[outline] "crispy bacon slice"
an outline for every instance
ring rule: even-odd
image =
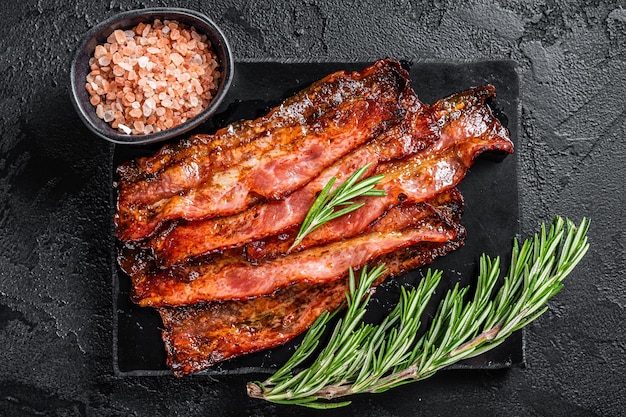
[[[357,269],[376,258],[396,250],[426,241],[441,242],[454,239],[458,230],[441,217],[438,221],[426,221],[420,213],[424,210],[434,211],[426,206],[408,205],[395,207],[369,230],[356,237],[313,248],[257,265],[244,261],[240,251],[232,251],[213,258],[210,262],[180,264],[167,269],[147,268],[133,274],[133,300],[143,306],[186,305],[204,301],[214,301],[251,298],[272,293],[278,289],[300,282],[314,283],[334,281],[346,275],[350,267]]]
[[[157,308],[164,325],[162,333],[167,355],[167,364],[178,377],[208,368],[219,362],[246,354],[272,348],[288,342],[307,329],[324,310],[332,311],[339,307],[344,297],[344,286],[334,283],[330,285],[319,284],[311,285],[300,283],[282,290],[271,296],[260,297],[253,300],[204,303],[189,306]]]
[[[508,132],[494,116],[484,101],[496,95],[493,86],[483,86],[442,99],[430,107],[440,127],[440,139],[430,147],[403,160],[380,165],[376,173],[383,173],[384,177],[378,187],[386,191],[386,196],[382,197],[361,199],[365,206],[356,211],[327,223],[307,236],[295,251],[357,235],[390,207],[401,202],[418,202],[427,200],[439,193],[457,185],[463,178],[477,156],[486,151],[496,151],[513,152],[513,147]],[[296,227],[276,235],[250,243],[246,247],[246,258],[255,262],[272,259],[287,252],[294,240],[297,233]]]
[[[251,300],[203,303],[190,306],[168,307],[157,308],[164,325],[162,332],[167,354],[167,363],[177,377],[206,369],[219,362],[250,353],[272,348],[287,343],[306,330],[323,311],[333,311],[341,306],[348,288],[345,278],[328,283],[310,284],[302,282],[280,290],[269,296],[259,297]],[[455,239],[439,243],[425,242],[394,252],[378,259],[376,263],[385,262],[387,272],[374,285],[380,284],[385,278],[399,275],[429,263],[462,245],[464,236],[464,229],[458,225],[463,206],[461,194],[454,190],[441,196],[432,204],[437,207],[439,216],[446,216],[456,223],[459,230]]]
[[[254,121],[226,127],[210,137],[197,137],[178,147],[167,147],[150,158],[122,165],[118,170],[118,204],[115,220],[117,236],[122,240],[131,241],[147,238],[166,221],[177,219],[195,220],[237,213],[260,200],[281,198],[305,184],[336,160],[399,121],[406,111],[401,101],[404,93],[412,94],[407,74],[396,61],[383,60],[359,72],[341,72],[331,75],[316,83],[265,116]]]
[[[323,171],[320,175],[303,187],[295,191],[283,199],[255,205],[244,211],[231,216],[214,218],[193,222],[181,223],[172,228],[165,229],[142,246],[153,249],[160,265],[167,266],[182,262],[188,258],[243,245],[249,242],[282,232],[303,221],[317,194],[333,176],[338,179],[337,185],[341,184],[348,176],[361,167],[371,163],[370,170],[363,175],[368,176],[373,173],[379,163],[405,157],[429,146],[439,137],[436,123],[425,106],[413,95],[405,94],[407,112],[401,123],[386,131],[369,143],[358,148]]]

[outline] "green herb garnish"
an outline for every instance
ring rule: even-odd
[[[364,324],[362,320],[369,297],[368,293],[370,286],[383,271],[383,265],[371,270],[363,267],[358,283],[351,269],[349,276],[350,287],[345,315],[337,323],[326,346],[313,358],[321,337],[332,315],[327,313],[321,315],[309,330],[291,359],[273,375],[263,382],[248,382],[248,394],[252,397],[283,404],[292,404],[315,408],[334,408],[348,405],[350,401],[332,402],[333,399],[359,393],[379,393],[400,385],[427,378],[442,369],[459,361],[482,354],[503,342],[508,336],[530,323],[547,310],[546,302],[563,288],[562,282],[580,261],[588,249],[587,236],[589,222],[583,219],[577,227],[571,221],[556,217],[547,231],[545,223],[536,235],[520,244],[514,239],[509,272],[496,292],[495,288],[500,276],[499,258],[481,257],[479,274],[473,296],[469,294],[469,287],[460,289],[457,284],[441,301],[428,329],[420,336],[418,332],[422,318],[422,312],[439,283],[442,273],[428,269],[425,277],[416,288],[402,289],[399,303],[380,324]],[[308,359],[313,359],[312,364],[297,373],[294,369]]]
[[[353,173],[345,182],[333,190],[333,186],[337,178],[333,176],[326,184],[313,203],[304,220],[294,242],[290,247],[289,252],[299,245],[306,236],[327,222],[356,210],[365,204],[363,202],[355,203],[351,200],[360,196],[382,196],[386,195],[385,191],[372,188],[384,178],[382,174],[369,177],[359,182],[357,182],[371,164],[367,164]]]

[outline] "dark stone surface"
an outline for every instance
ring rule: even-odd
[[[239,60],[366,61],[388,56],[426,62],[467,62],[509,59],[516,61],[521,81],[521,130],[518,150],[521,230],[525,236],[556,214],[592,218],[591,251],[543,316],[526,331],[527,367],[500,371],[453,371],[379,395],[357,397],[351,407],[325,415],[394,416],[414,415],[619,416],[626,412],[626,285],[622,276],[626,265],[625,208],[626,116],[626,6],[621,1],[542,1],[530,3],[514,0],[357,2],[308,1],[285,5],[279,1],[255,0],[154,2],[113,0],[108,2],[25,0],[3,4],[3,23],[0,27],[0,344],[0,416],[98,416],[303,415],[300,409],[275,406],[246,398],[243,377],[115,377],[112,368],[111,258],[108,250],[110,162],[112,147],[90,134],[80,122],[69,101],[67,76],[70,56],[81,35],[99,21],[119,11],[150,5],[177,5],[203,11],[223,26]]]

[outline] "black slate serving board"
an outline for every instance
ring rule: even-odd
[[[517,176],[517,158],[514,154],[503,159],[486,154],[479,158],[459,187],[466,201],[466,207],[462,222],[468,233],[465,246],[430,265],[445,272],[435,299],[458,282],[462,286],[474,284],[479,256],[484,252],[492,256],[499,256],[503,259],[502,270],[506,271],[512,240],[518,234],[519,220]],[[233,121],[258,117],[290,95],[327,74],[340,69],[359,70],[370,63],[319,62],[315,63],[259,62],[238,62],[232,87],[220,110],[215,117],[191,133],[210,133]],[[507,61],[490,61],[474,63],[402,63],[408,70],[415,90],[423,102],[430,103],[450,94],[487,83],[496,86],[497,97],[491,104],[495,114],[509,128],[513,142],[517,145],[519,82],[514,63]],[[170,373],[165,363],[165,353],[160,333],[161,321],[155,309],[137,307],[129,299],[130,279],[115,265],[113,269],[114,311],[114,371],[119,375],[157,375]],[[210,375],[261,372],[272,372],[290,356],[298,343],[298,339],[284,346],[227,361],[201,373]],[[461,362],[454,368],[489,369],[505,368],[524,363],[523,332],[518,332],[497,348],[478,357]],[[423,274],[425,268],[387,282],[378,289],[371,303],[368,320],[376,320],[395,303],[400,285],[414,285]],[[159,146],[128,146],[116,145],[112,169],[124,160],[155,152]],[[115,252],[115,236],[111,233],[111,249]]]

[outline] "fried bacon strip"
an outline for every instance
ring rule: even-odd
[[[269,296],[259,297],[251,300],[204,303],[188,306],[158,308],[164,325],[162,332],[167,354],[167,364],[178,377],[211,367],[216,363],[250,353],[272,348],[287,343],[307,329],[323,311],[333,311],[341,306],[348,288],[345,278],[328,283],[310,284],[302,282],[280,290]],[[463,207],[462,197],[455,189],[437,197],[436,201],[428,203],[437,207],[437,216],[446,216],[454,222],[459,230],[455,239],[440,243],[424,242],[392,253],[378,259],[376,263],[385,262],[387,272],[374,285],[380,284],[385,278],[400,275],[408,271],[430,263],[436,258],[456,249],[463,244],[464,229],[458,225]]]
[[[357,235],[390,207],[401,202],[418,202],[427,200],[439,193],[457,185],[463,178],[477,156],[486,151],[496,151],[513,152],[513,145],[506,130],[493,115],[485,101],[495,95],[495,89],[491,86],[483,86],[447,97],[434,104],[431,109],[440,127],[440,139],[431,146],[403,160],[379,165],[377,172],[385,175],[378,188],[386,191],[386,196],[382,197],[361,199],[365,205],[358,210],[327,223],[310,234],[292,252]],[[250,243],[246,247],[246,258],[256,262],[272,259],[287,252],[295,239],[297,228],[293,228],[282,233]]]
[[[360,72],[340,72],[329,76],[314,84],[267,115],[252,122],[226,127],[210,137],[196,137],[180,149],[166,148],[153,157],[119,166],[119,172],[117,212],[115,216],[116,232],[120,240],[131,241],[147,238],[166,221],[178,219],[193,220],[234,214],[261,200],[281,198],[305,184],[336,160],[400,121],[407,109],[402,104],[403,93],[413,94],[407,74],[396,61],[387,60],[378,62]],[[312,103],[325,103],[316,108]]]
[[[300,282],[314,283],[330,282],[345,276],[350,267],[357,269],[380,256],[420,242],[442,242],[454,239],[457,231],[443,219],[436,221],[426,221],[420,213],[426,209],[419,205],[395,206],[389,213],[365,232],[352,238],[309,249],[257,265],[245,261],[241,256],[241,251],[232,251],[213,258],[208,262],[179,264],[167,269],[156,268],[133,274],[133,300],[143,306],[186,305],[206,301],[218,301],[250,298],[270,294],[281,288]]]
[[[188,258],[195,257],[216,251],[241,246],[249,242],[280,233],[302,222],[317,194],[333,176],[337,178],[337,186],[359,168],[371,163],[370,170],[363,175],[371,175],[380,162],[385,162],[405,157],[430,146],[439,136],[436,123],[425,106],[413,95],[406,94],[407,112],[401,123],[384,132],[369,143],[356,149],[323,171],[320,175],[303,187],[295,191],[283,199],[255,205],[244,211],[231,216],[214,218],[198,221],[181,223],[172,228],[165,229],[143,245],[152,249],[161,265],[168,266],[182,262]]]

